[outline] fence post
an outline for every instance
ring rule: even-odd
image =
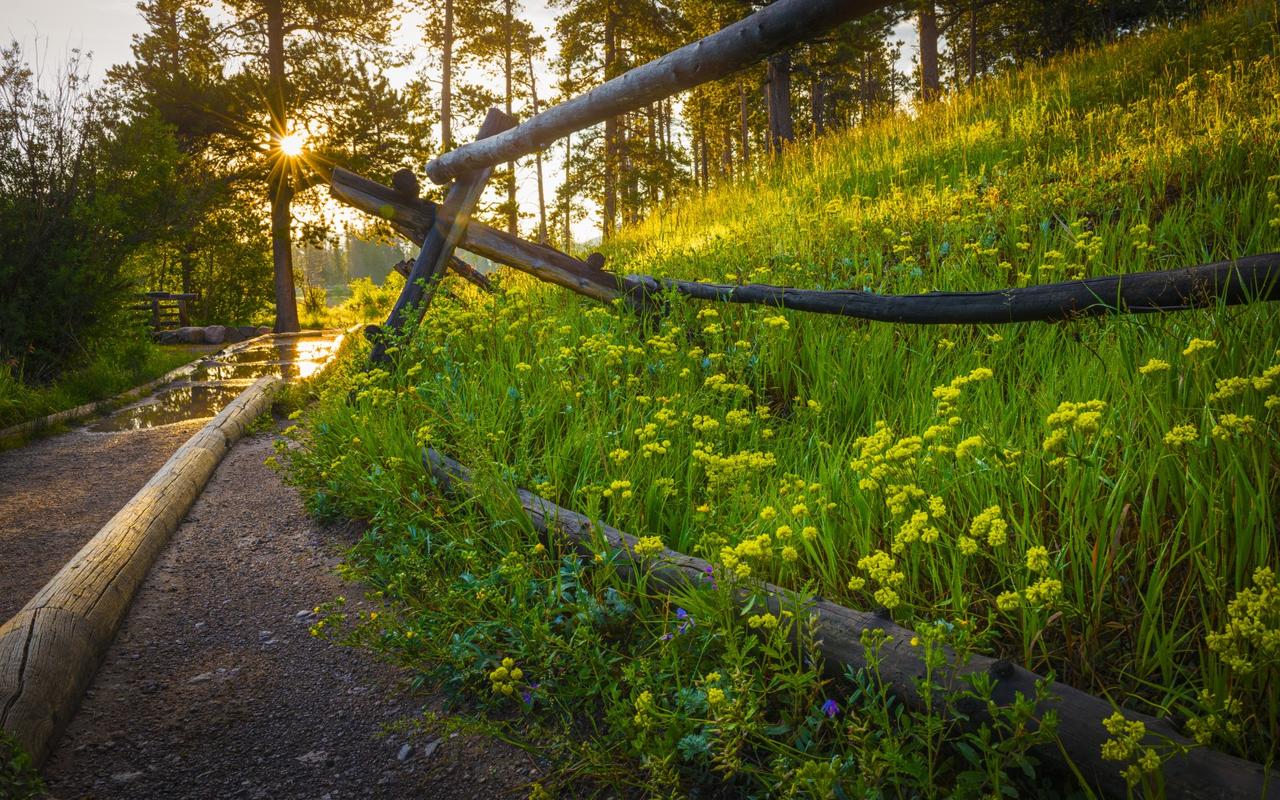
[[[152,327],[153,331],[157,331],[161,329],[160,310],[160,298],[154,293],[150,293],[150,297],[152,320]]]
[[[388,340],[385,334],[398,332],[402,326],[407,307],[415,307],[420,318],[430,303],[436,287],[463,236],[471,214],[492,172],[492,167],[483,167],[459,177],[451,187],[422,246],[404,287],[383,329],[372,327],[365,332],[374,342],[371,360],[375,363],[385,362]],[[476,139],[483,139],[514,127],[516,122],[500,110],[491,108]]]

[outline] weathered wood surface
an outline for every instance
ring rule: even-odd
[[[481,273],[471,265],[456,256],[449,261],[449,269],[453,272],[484,291],[493,292],[492,284],[485,274]],[[414,260],[406,259],[393,265],[392,269],[407,279],[410,273]]]
[[[815,313],[833,314],[877,321],[913,324],[989,324],[1058,320],[1117,313],[1133,314],[1184,310],[1222,303],[1228,305],[1280,299],[1280,253],[1271,253],[1170,270],[1123,274],[984,292],[939,292],[916,295],[884,295],[852,290],[809,290],[758,284],[736,285],[701,283],[630,274],[624,280],[628,292],[646,297],[667,289],[701,300],[774,306]]]
[[[619,279],[611,274],[590,269],[586,264],[557,250],[532,243],[473,220],[468,226],[459,246],[466,250],[532,275],[542,280],[607,303],[621,296]],[[437,206],[428,200],[408,198],[391,188],[339,167],[332,171],[329,188],[334,198],[364,212],[386,220],[402,235],[419,246],[434,222]]]
[[[400,331],[409,308],[419,317],[428,309],[436,288],[464,235],[474,209],[492,172],[492,166],[479,168],[459,177],[449,189],[446,198],[425,237],[414,265],[406,279],[405,285],[387,320],[383,333]],[[478,140],[484,140],[514,126],[516,121],[498,109],[491,107],[478,133]],[[376,335],[370,358],[373,363],[385,361],[388,339],[383,335]],[[409,194],[401,190],[401,197]]]
[[[283,382],[274,376],[256,381],[177,451],[149,481],[14,617],[0,627],[0,728],[13,735],[38,764],[42,762],[77,707],[146,573],[232,444],[243,435],[256,418],[268,408]]]
[[[793,594],[770,584],[757,584],[775,615],[785,607],[797,614],[807,612],[816,615],[819,645],[829,677],[840,681],[847,667],[859,672],[868,668],[861,640],[861,632],[880,628],[889,636],[875,668],[894,694],[910,706],[920,708],[924,701],[916,681],[926,673],[919,649],[909,646],[916,633],[874,613],[856,611],[816,597],[798,605]],[[651,560],[635,555],[636,537],[557,505],[524,489],[516,489],[518,500],[537,532],[562,536],[588,556],[601,539],[619,556],[611,562],[625,573],[646,572],[650,587],[684,588],[706,584],[712,566],[708,562],[667,549]],[[1129,796],[1119,763],[1101,760],[1101,744],[1109,738],[1102,721],[1116,710],[1106,701],[1062,684],[1052,684],[1048,698],[1037,708],[1037,719],[1052,710],[1058,717],[1058,744],[1038,748],[1037,753],[1044,763],[1065,768],[1064,757],[1104,796],[1117,799]],[[1175,800],[1280,798],[1280,776],[1256,764],[1208,749],[1195,747],[1184,755],[1172,757],[1161,766],[1167,797]],[[1011,704],[1017,696],[1034,697],[1040,676],[1006,661],[975,655],[967,664],[936,680],[941,684],[962,687],[964,675],[987,672],[995,684],[993,699],[1001,705]],[[444,493],[458,495],[473,482],[468,468],[430,448],[424,452],[423,463]],[[1125,718],[1145,723],[1148,733],[1146,742],[1165,751],[1168,740],[1190,747],[1191,743],[1164,720],[1125,710]],[[983,720],[985,708],[970,709],[973,723]],[[739,596],[744,603],[751,595],[744,590]]]
[[[481,167],[492,167],[539,150],[561,137],[629,111],[637,110],[678,92],[712,81],[755,63],[773,53],[811,39],[847,21],[892,4],[886,0],[778,0],[722,30],[633,69],[589,91],[539,113],[517,127],[491,139],[462,146],[427,163],[427,176],[438,185]]]
[[[1280,252],[1176,269],[1125,274],[983,292],[939,292],[916,295],[884,295],[855,290],[814,290],[758,284],[732,285],[666,279],[645,275],[620,276],[593,265],[603,263],[603,259],[585,262],[474,222],[461,247],[560,286],[607,303],[623,293],[639,303],[649,302],[660,292],[669,290],[699,300],[773,306],[801,311],[908,324],[990,324],[1058,320],[1115,313],[1146,313],[1185,310],[1223,302],[1228,305],[1280,299]],[[429,201],[408,202],[387,187],[339,168],[333,171],[332,196],[356,208],[387,219],[406,237],[419,242],[436,209]]]

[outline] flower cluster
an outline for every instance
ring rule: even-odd
[[[1253,574],[1253,586],[1240,591],[1228,606],[1228,620],[1223,631],[1208,634],[1207,645],[1232,670],[1242,675],[1249,675],[1262,670],[1280,667],[1280,592],[1273,569],[1260,566]]]
[[[517,683],[523,679],[523,671],[517,666],[512,658],[507,657],[502,659],[500,666],[491,671],[488,676],[491,684],[491,691],[496,694],[510,696],[514,694]]]
[[[1123,714],[1117,711],[1103,721],[1104,727],[1112,738],[1102,744],[1101,755],[1104,760],[1122,762],[1132,762],[1121,771],[1130,787],[1135,787],[1141,782],[1144,775],[1154,773],[1159,769],[1161,761],[1158,754],[1153,747],[1143,747],[1142,741],[1146,734],[1145,724],[1139,721],[1131,721],[1126,719]]]
[[[1046,419],[1046,424],[1050,431],[1042,443],[1043,450],[1047,453],[1052,453],[1062,449],[1067,442],[1070,432],[1075,431],[1086,439],[1100,429],[1102,414],[1108,404],[1097,399],[1081,402],[1063,401]]]

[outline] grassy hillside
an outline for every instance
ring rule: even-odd
[[[668,315],[648,321],[509,275],[497,296],[438,301],[391,371],[357,372],[362,352],[351,352],[303,430],[292,472],[318,511],[369,517],[376,523],[350,567],[385,592],[395,621],[365,621],[354,636],[421,667],[508,736],[535,739],[583,773],[656,791],[811,792],[996,792],[1023,769],[1023,750],[956,744],[948,712],[900,716],[819,677],[770,633],[775,620],[729,612],[724,587],[758,576],[858,608],[888,608],[897,621],[969,650],[1002,655],[1127,708],[1175,718],[1204,745],[1267,762],[1280,746],[1280,592],[1275,588],[1280,472],[1280,308],[1270,305],[1051,324],[909,327],[673,299]],[[981,289],[1174,267],[1280,249],[1280,75],[1273,5],[1249,1],[1185,29],[1160,31],[983,84],[912,117],[896,116],[793,152],[749,180],[682,203],[618,236],[608,254],[618,271],[896,293]],[[512,512],[509,488],[517,485],[718,564],[718,590],[679,598],[699,624],[672,638],[677,609],[608,575],[592,575],[540,549]],[[417,449],[428,442],[481,469],[485,488],[474,507],[450,508],[425,492]],[[1117,768],[1158,794],[1150,755],[1117,747]],[[493,679],[504,655],[522,666],[524,701],[507,677]],[[605,708],[602,719],[583,724],[579,708]],[[565,630],[578,613],[593,623]]]

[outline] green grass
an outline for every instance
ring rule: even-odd
[[[22,382],[17,364],[0,364],[0,429],[85,404],[106,399],[153,379],[196,358],[196,353],[183,348],[158,346],[140,336],[123,338],[101,345],[84,365],[67,371],[50,384],[32,385]]]
[[[394,578],[411,564],[428,584],[456,580],[403,531],[410,525],[434,545],[451,541],[482,563],[528,546],[528,534],[513,521],[508,487],[521,485],[628,531],[719,563],[721,583],[758,576],[858,608],[888,607],[907,626],[958,625],[975,649],[1004,656],[1127,708],[1183,720],[1204,744],[1269,763],[1280,744],[1280,597],[1273,587],[1280,480],[1280,312],[1274,304],[1052,324],[911,327],[672,299],[667,315],[646,322],[519,276],[506,276],[498,296],[438,301],[392,372],[357,373],[354,349],[310,420],[293,472],[317,510],[372,517],[378,535],[353,556],[354,574],[374,579],[409,619],[452,617]],[[607,252],[619,272],[896,293],[985,289],[1173,267],[1280,250],[1280,80],[1273,5],[1248,1],[1188,28],[1157,32],[984,83],[913,117],[897,116],[795,150],[745,183],[683,201],[617,237]],[[418,448],[429,442],[486,475],[476,509],[455,512],[424,495]],[[581,691],[583,703],[637,696],[646,681],[616,670],[612,687]],[[662,751],[633,742],[615,757],[651,765]],[[922,787],[963,784],[931,759]],[[449,659],[447,646],[414,652],[398,640],[377,642],[416,663],[413,652]],[[725,620],[720,646],[752,637]],[[791,774],[778,767],[762,783],[777,792]],[[630,742],[625,722],[595,736]],[[535,623],[508,615],[508,628]]]

